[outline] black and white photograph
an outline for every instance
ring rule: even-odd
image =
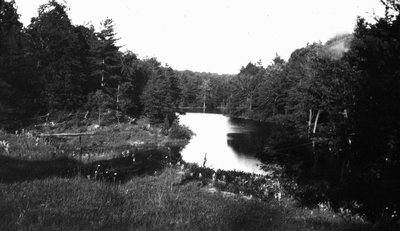
[[[400,0],[113,0],[0,0],[0,230],[151,230],[182,230],[186,231],[243,230],[361,231],[400,230]]]

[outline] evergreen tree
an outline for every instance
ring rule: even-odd
[[[196,73],[189,71],[184,71],[180,72],[176,72],[178,77],[180,82],[180,86],[182,93],[181,101],[180,105],[183,107],[201,107],[202,98],[200,102],[199,100],[199,96],[201,95],[201,91],[200,86],[201,86],[202,78],[198,76],[196,76]]]
[[[100,85],[100,88],[106,93],[110,94],[116,89],[118,85],[120,80],[121,66],[121,62],[120,57],[119,48],[116,44],[117,40],[116,35],[114,29],[114,23],[112,19],[108,18],[101,23],[102,27],[101,31],[96,34],[95,38],[91,41],[92,69],[92,77],[96,79]]]
[[[122,81],[120,86],[118,103],[119,107],[123,114],[126,114],[136,116],[142,112],[143,106],[140,100],[140,96],[142,95],[144,88],[148,80],[148,75],[142,61],[138,59],[136,55],[131,52],[127,52],[120,57],[122,58],[121,63],[121,71]]]
[[[257,112],[259,119],[265,120],[270,117],[273,117],[279,114],[286,114],[287,90],[289,86],[287,82],[286,76],[285,67],[286,62],[281,58],[277,55],[273,60],[272,64],[267,67],[264,74],[263,81],[259,83],[258,92],[258,96],[256,99],[256,104],[259,105]]]
[[[36,61],[36,65],[43,87],[41,97],[41,102],[47,110],[75,110],[83,105],[85,96],[82,90],[83,79],[81,75],[82,66],[79,57],[80,42],[72,24],[67,14],[67,7],[53,0],[48,3],[40,6],[37,17],[33,18],[27,30],[31,40],[31,48],[34,53]]]
[[[148,60],[148,61],[151,72],[151,75],[147,83],[141,98],[144,106],[144,113],[150,118],[152,122],[160,123],[164,121],[171,125],[175,118],[175,113],[178,109],[180,98],[180,91],[178,78],[175,75],[174,71],[170,67],[165,68],[161,67],[160,63],[153,59]]]
[[[258,106],[253,103],[257,97],[258,91],[257,93],[258,86],[262,80],[264,75],[264,68],[260,65],[258,66],[250,62],[246,67],[242,67],[239,74],[232,80],[232,90],[230,100],[230,113],[237,116],[243,116],[249,118],[251,118],[253,114],[253,110]]]
[[[121,69],[121,53],[119,52],[119,48],[116,44],[117,39],[114,30],[114,24],[113,20],[108,18],[101,23],[102,27],[101,31],[95,34],[90,41],[90,50],[91,82],[95,84],[97,90],[95,94],[89,94],[89,103],[88,107],[92,107],[92,109],[98,113],[99,121],[101,124],[101,114],[107,109],[113,109],[118,114],[117,117],[119,117],[119,100],[122,82]],[[90,102],[101,102],[96,100],[97,98],[103,98],[103,105],[91,105]],[[91,99],[91,97],[95,97],[96,99]],[[103,96],[100,97],[101,93]]]

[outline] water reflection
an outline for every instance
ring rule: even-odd
[[[183,160],[201,165],[205,162],[205,166],[217,169],[230,170],[234,170],[260,174],[264,174],[264,171],[260,169],[261,161],[254,155],[261,149],[263,145],[256,145],[257,141],[256,137],[262,138],[260,131],[264,129],[251,122],[247,121],[229,118],[220,114],[198,113],[187,113],[180,116],[180,122],[190,128],[196,135],[192,138],[190,142],[181,152]]]

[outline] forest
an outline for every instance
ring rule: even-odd
[[[237,75],[227,75],[175,70],[167,65],[163,66],[156,58],[139,59],[133,51],[124,51],[117,45],[118,37],[113,20],[108,18],[103,21],[99,31],[92,25],[73,25],[68,15],[67,6],[53,0],[39,7],[37,15],[26,28],[21,24],[14,1],[0,0],[0,128],[11,131],[31,125],[44,116],[51,117],[73,114],[81,119],[94,118],[99,125],[144,116],[154,123],[166,123],[171,125],[179,112],[186,108],[218,110],[229,116],[282,124],[295,129],[301,137],[316,142],[326,142],[329,146],[329,154],[343,161],[343,182],[369,182],[368,187],[386,187],[380,196],[388,206],[400,209],[397,196],[400,192],[400,17],[400,4],[396,1],[382,1],[386,8],[386,16],[378,17],[371,23],[359,17],[352,34],[337,35],[326,42],[312,42],[294,51],[287,61],[278,55],[265,67],[261,62],[245,64]]]
[[[25,29],[21,23],[13,1],[7,2],[1,0],[1,35],[0,74],[1,100],[0,107],[2,128],[17,127],[34,122],[35,117],[49,113],[54,114],[58,112],[85,112],[87,116],[99,117],[99,124],[103,113],[108,112],[110,118],[122,118],[126,115],[135,116],[145,114],[154,121],[162,121],[167,117],[172,119],[180,98],[179,80],[171,67],[164,67],[154,58],[139,60],[136,54],[130,51],[122,52],[116,44],[118,38],[114,31],[114,23],[112,19],[105,19],[101,24],[101,31],[95,31],[94,26],[72,25],[67,13],[67,7],[55,1],[50,1],[38,8],[38,16],[32,19],[30,24]]]

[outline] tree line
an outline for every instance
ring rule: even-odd
[[[182,94],[180,102],[180,108],[199,108],[206,109],[206,111],[211,111],[227,107],[227,102],[226,100],[229,96],[231,90],[230,89],[229,81],[235,76],[233,75],[208,73],[202,72],[202,73],[186,70],[184,71],[176,71],[178,77],[180,81],[180,87],[182,91]]]

